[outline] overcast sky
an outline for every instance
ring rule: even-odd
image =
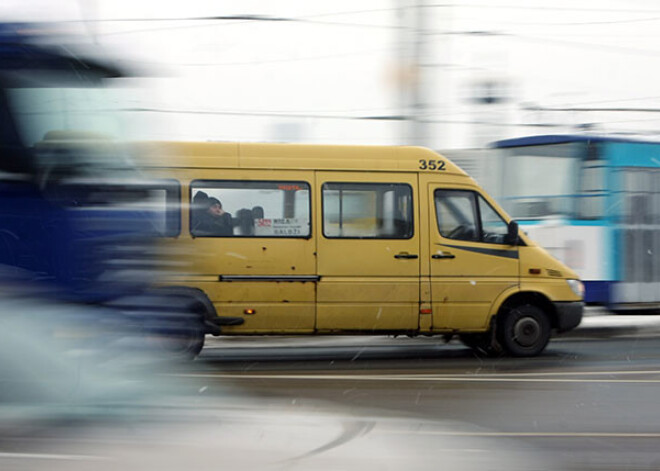
[[[422,142],[435,148],[472,147],[493,139],[518,135],[570,131],[589,123],[598,131],[653,133],[660,123],[660,113],[619,109],[660,107],[657,73],[660,56],[660,3],[652,1],[613,0],[593,1],[482,0],[454,2],[437,0],[233,1],[194,0],[187,2],[136,0],[25,1],[5,0],[0,10],[5,18],[27,21],[88,21],[73,24],[90,35],[90,39],[114,54],[138,62],[153,75],[121,93],[122,106],[143,110],[126,114],[133,137],[212,140],[289,141],[392,144],[418,139],[409,124],[388,118],[414,113],[425,122]],[[483,84],[495,84],[504,102],[490,104],[474,102]],[[417,78],[421,79],[421,109],[410,110],[411,97],[400,92]],[[424,4],[424,19],[416,23],[412,7],[402,17],[401,6]],[[228,20],[233,15],[258,15],[261,19]],[[416,44],[423,44],[419,58],[414,53]]]

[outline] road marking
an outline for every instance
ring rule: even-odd
[[[53,460],[80,461],[93,461],[108,460],[108,458],[97,456],[73,455],[51,454],[23,453],[0,452],[0,459],[30,459]]]
[[[641,432],[637,433],[617,432],[471,432],[449,431],[417,430],[413,431],[407,430],[380,430],[382,433],[395,434],[403,433],[407,435],[413,433],[421,435],[448,436],[471,437],[493,437],[516,438],[534,438],[538,437],[543,438],[660,438],[660,433],[656,432]]]
[[[517,373],[497,373],[497,375],[504,376],[574,376],[578,375],[593,376],[603,375],[604,376],[628,375],[656,374],[660,375],[660,370],[626,370],[624,371],[567,371],[563,372],[559,371],[551,372],[539,372]]]
[[[590,376],[598,375],[611,376],[619,374],[660,374],[660,371],[653,371],[649,372],[641,371],[639,372],[611,372],[539,373],[473,375],[366,375],[362,376],[354,375],[315,375],[293,374],[249,374],[211,373],[184,373],[171,375],[178,377],[229,379],[306,380],[353,381],[397,381],[420,382],[518,382],[541,383],[655,383],[660,383],[660,379],[615,379],[611,378],[603,379],[570,378],[548,377],[549,375],[556,376],[564,375],[569,376],[581,375]],[[537,375],[545,377],[532,377]]]

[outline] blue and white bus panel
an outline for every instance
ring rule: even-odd
[[[518,220],[524,230],[557,258],[577,271],[586,284],[586,303],[604,305],[614,310],[660,309],[660,142],[646,141],[603,136],[571,135],[545,135],[497,141],[493,146],[497,149],[495,159],[490,165],[493,190],[511,216]]]

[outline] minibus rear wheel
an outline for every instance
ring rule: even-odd
[[[183,335],[181,341],[181,348],[178,353],[183,360],[192,360],[196,358],[203,348],[205,340],[205,334],[203,324],[200,322],[189,326],[189,330],[186,335]]]
[[[499,316],[497,335],[499,342],[508,354],[518,357],[529,357],[539,355],[545,348],[549,341],[551,333],[551,324],[547,314],[538,306],[531,304],[522,304],[517,306],[513,306],[502,312]]]
[[[148,346],[153,353],[162,355],[166,358],[175,361],[187,361],[195,359],[201,351],[204,345],[205,337],[205,332],[202,318],[194,320],[193,316],[186,316],[187,318],[173,320],[167,323],[160,324],[155,327],[147,327],[145,334],[147,338]]]

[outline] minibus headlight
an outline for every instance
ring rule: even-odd
[[[584,285],[580,280],[574,279],[568,279],[566,280],[569,286],[575,295],[580,297],[582,300],[584,297],[584,291],[585,293]]]

